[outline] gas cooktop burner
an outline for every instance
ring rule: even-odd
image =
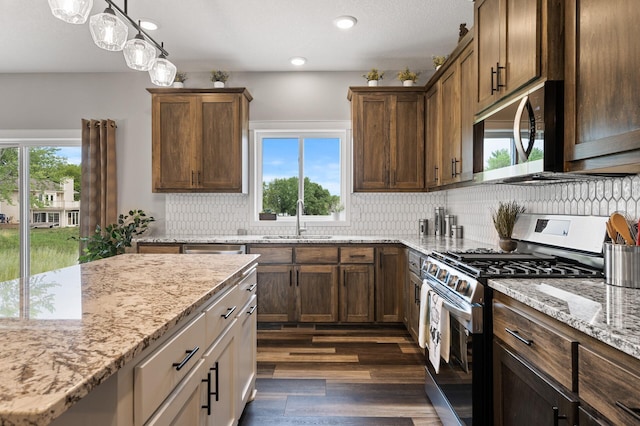
[[[538,277],[542,276],[549,277],[603,277],[603,272],[598,269],[583,265],[568,259],[559,258],[554,256],[535,253],[508,253],[482,249],[461,252],[451,251],[443,253],[433,252],[431,256],[450,266],[457,268],[471,274],[477,278],[484,277]]]

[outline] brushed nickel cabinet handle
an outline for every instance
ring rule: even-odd
[[[615,404],[620,408],[630,415],[635,419],[640,421],[640,408],[635,408],[629,407],[623,403],[619,401],[616,401]]]
[[[228,308],[227,314],[222,314],[221,317],[225,318],[223,319],[228,319],[235,310],[236,310],[237,306],[232,306],[234,307]]]

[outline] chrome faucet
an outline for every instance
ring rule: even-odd
[[[296,235],[300,237],[301,233],[306,231],[306,228],[301,227],[300,224],[300,218],[304,211],[304,203],[302,199],[298,199],[297,201],[296,212]]]

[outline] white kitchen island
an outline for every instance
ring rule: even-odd
[[[127,254],[32,276],[27,284],[17,280],[1,283],[0,301],[5,311],[0,323],[0,425],[88,424],[97,425],[129,425],[164,419],[176,411],[186,411],[176,403],[189,403],[183,391],[189,379],[198,384],[191,405],[208,403],[206,380],[211,380],[209,364],[217,362],[219,357],[237,354],[228,351],[243,343],[252,345],[255,355],[255,321],[246,320],[255,303],[255,275],[256,255],[191,255],[187,256]],[[250,356],[244,363],[227,370],[238,390],[231,401],[230,415],[238,417],[254,387],[255,373],[239,370],[256,363]],[[195,414],[201,424],[206,424],[207,408]]]

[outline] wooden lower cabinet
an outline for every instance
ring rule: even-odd
[[[340,321],[345,322],[374,322],[374,270],[373,265],[359,265],[344,265],[340,266],[340,272],[341,276],[340,285]]]
[[[259,309],[258,310],[258,321],[269,322],[284,322],[295,321],[295,291],[293,285],[293,271],[294,267],[291,265],[259,265],[257,271]]]
[[[296,304],[295,320],[302,322],[334,322],[338,320],[337,304],[338,296],[338,265],[301,265],[295,267],[295,284]]]
[[[407,289],[405,295],[406,299],[407,319],[407,328],[410,333],[416,342],[418,341],[419,327],[420,296],[420,291],[422,284],[422,280],[419,276],[410,271],[407,282]]]
[[[517,356],[515,352],[498,342],[494,342],[493,350],[494,384],[494,424],[500,426],[512,425],[516,426],[561,425],[575,425],[577,420],[578,400],[576,396],[560,387],[552,380],[541,374],[532,366]]]
[[[403,299],[402,295],[405,276],[405,269],[404,250],[400,247],[389,246],[377,248],[377,256],[375,281],[375,292],[376,294],[375,309],[376,322],[401,322],[403,319]]]
[[[139,243],[137,246],[137,253],[144,254],[178,254],[182,253],[182,244],[159,243],[155,243],[143,244]]]

